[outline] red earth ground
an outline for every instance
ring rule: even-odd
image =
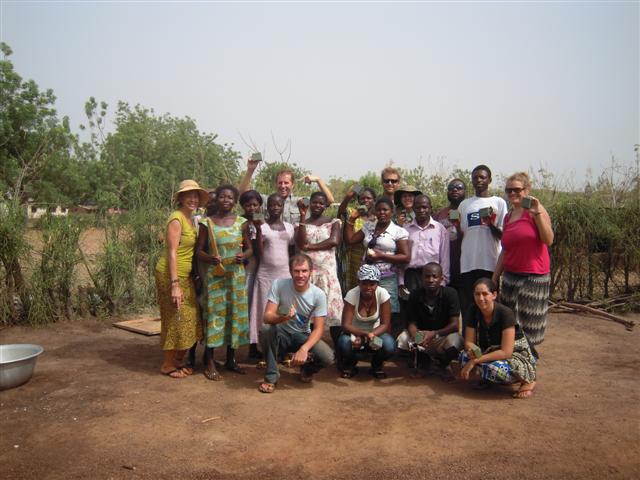
[[[540,349],[539,382],[534,396],[526,400],[513,400],[505,388],[477,392],[462,382],[446,383],[436,377],[410,379],[403,359],[388,364],[389,379],[379,381],[368,376],[364,367],[355,379],[340,379],[334,367],[320,372],[311,385],[300,384],[294,371],[286,368],[276,391],[271,396],[257,392],[261,374],[251,365],[247,376],[225,373],[223,382],[209,382],[198,369],[192,377],[176,380],[158,374],[161,358],[157,337],[147,337],[113,328],[110,324],[92,319],[57,324],[42,328],[11,327],[0,330],[0,343],[38,343],[46,348],[29,383],[0,393],[0,476],[4,479],[141,479],[164,478],[215,479],[491,479],[640,478],[640,422],[638,373],[640,326],[631,331],[605,320],[564,314],[551,315],[545,343]],[[241,350],[238,357],[244,362],[246,351]]]

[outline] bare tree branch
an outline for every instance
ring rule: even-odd
[[[247,142],[247,141],[241,133],[242,132],[238,131],[238,135],[239,135],[242,141],[252,152],[256,153],[260,152],[260,149],[258,148],[256,143],[250,135],[249,136],[249,142]]]
[[[282,162],[289,163],[291,156],[291,139],[289,138],[286,143],[283,149],[279,148],[276,141],[272,130],[271,132],[271,136],[274,147],[276,151],[279,155]],[[288,152],[287,158],[285,160],[284,155]]]

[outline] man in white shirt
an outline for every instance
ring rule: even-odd
[[[283,200],[283,205],[282,220],[295,226],[300,220],[299,210],[297,204],[300,197],[293,195],[294,181],[294,174],[292,170],[285,169],[279,171],[276,175],[276,190]],[[239,191],[241,195],[250,188],[251,179],[255,171],[261,160],[248,159],[247,169],[239,185]],[[334,198],[328,187],[320,177],[313,175],[306,175],[303,180],[306,183],[316,183],[320,189],[326,196],[328,204],[334,203]],[[263,200],[263,205],[267,206],[267,195],[261,193]]]
[[[464,319],[468,309],[473,304],[473,284],[480,278],[486,277],[491,278],[494,271],[500,251],[500,241],[502,234],[503,223],[507,210],[507,204],[503,198],[490,195],[489,188],[492,178],[490,169],[485,165],[477,165],[472,172],[472,183],[475,191],[475,195],[462,201],[458,209],[460,213],[460,228],[462,235],[462,247],[460,264],[463,283],[463,294],[460,300]]]

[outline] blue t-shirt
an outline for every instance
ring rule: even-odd
[[[274,280],[268,296],[267,300],[277,305],[294,306],[297,314],[287,322],[283,324],[286,329],[292,332],[310,333],[310,319],[313,317],[326,317],[327,313],[327,301],[325,293],[319,288],[311,283],[305,292],[299,292],[295,289],[291,278]]]

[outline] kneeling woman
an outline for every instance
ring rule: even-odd
[[[357,362],[356,353],[361,350],[371,353],[372,357],[370,373],[375,377],[381,379],[387,377],[382,368],[385,360],[392,356],[395,350],[395,342],[392,336],[388,333],[391,325],[391,306],[389,292],[380,286],[380,271],[375,265],[361,265],[357,273],[359,285],[349,291],[345,297],[342,318],[342,326],[343,332],[339,338],[337,346],[341,365],[343,378],[349,378],[357,374]]]
[[[532,395],[535,387],[536,371],[536,362],[525,336],[515,318],[513,311],[507,307],[496,302],[497,290],[495,283],[487,278],[481,278],[475,283],[473,291],[475,303],[470,309],[465,328],[465,349],[460,355],[461,379],[468,380],[474,370],[480,374],[481,382],[489,382],[503,384],[520,384],[519,390],[513,394],[514,398],[526,398]]]

